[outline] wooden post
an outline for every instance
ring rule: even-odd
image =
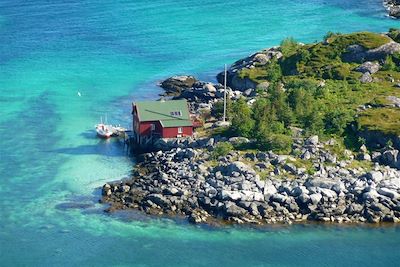
[[[224,68],[224,100],[223,117],[223,122],[226,122],[226,91],[227,75],[227,66],[225,63]]]

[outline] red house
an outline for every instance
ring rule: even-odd
[[[170,100],[168,101],[163,100],[159,101],[149,101],[137,102],[132,104],[133,110],[132,109],[133,121],[133,132],[136,143],[143,145],[145,145],[153,141],[158,138],[176,138],[192,136],[193,132],[193,124],[191,120],[188,105],[186,100]]]

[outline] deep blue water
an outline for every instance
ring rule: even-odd
[[[156,86],[158,81],[171,75],[189,73],[204,79],[214,79],[214,74],[222,69],[224,63],[229,63],[258,49],[279,44],[281,39],[290,35],[303,42],[320,40],[327,31],[344,32],[367,30],[382,32],[391,27],[400,26],[398,21],[387,18],[379,0],[356,1],[334,0],[330,1],[310,0],[233,1],[226,2],[205,0],[197,1],[66,1],[0,0],[0,146],[0,266],[349,266],[396,266],[400,260],[400,229],[395,227],[377,228],[364,227],[308,226],[274,227],[259,229],[229,227],[221,229],[191,226],[183,222],[164,219],[153,219],[137,214],[129,219],[102,214],[102,205],[96,204],[86,209],[61,209],[59,203],[72,202],[96,203],[99,196],[98,187],[107,181],[122,178],[129,174],[134,162],[126,156],[121,145],[113,141],[100,141],[94,137],[93,126],[106,113],[110,122],[130,126],[130,102],[136,99],[153,98],[162,91]]]

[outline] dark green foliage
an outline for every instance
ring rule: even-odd
[[[324,41],[328,42],[330,39],[338,35],[340,35],[342,34],[338,32],[336,33],[329,31],[325,34],[325,35],[323,39],[324,39]]]
[[[228,142],[219,142],[215,147],[212,152],[211,156],[213,159],[217,159],[222,156],[226,156],[229,153],[234,150],[234,148],[232,144]]]
[[[222,119],[223,115],[223,113],[224,103],[223,100],[219,101],[214,104],[211,112],[213,116],[219,119]],[[228,97],[227,96],[226,107],[226,112],[227,120],[231,120],[232,116],[232,100]]]
[[[277,61],[278,60],[272,60],[271,63],[266,66],[266,73],[267,73],[265,77],[267,81],[271,82],[275,82],[279,80],[282,76],[282,73],[281,68]]]
[[[254,127],[255,123],[252,117],[252,112],[250,108],[247,104],[244,98],[241,98],[234,103],[233,102],[232,109],[232,122],[231,129],[234,134],[241,136],[247,137],[251,137]]]
[[[281,42],[281,50],[284,57],[288,57],[297,52],[298,47],[300,46],[296,40],[292,37],[288,37]]]
[[[240,71],[239,76],[242,80],[243,79],[247,78],[257,83],[260,83],[266,81],[274,82],[279,80],[282,76],[282,72],[281,67],[277,60],[271,60],[269,64],[250,69],[244,68]]]
[[[336,66],[332,69],[332,78],[336,80],[345,80],[350,74],[350,69],[348,65],[349,64],[344,64]]]
[[[399,42],[400,42],[400,29],[392,28],[390,29],[389,30],[389,37],[391,37],[394,41]]]
[[[382,67],[382,70],[387,71],[396,71],[397,69],[397,67],[393,60],[394,59],[390,56],[387,56],[384,64]]]
[[[282,87],[283,87],[283,84],[273,84],[275,85],[271,85],[268,91],[269,95],[269,100],[271,104],[271,112],[274,112],[276,115],[276,119],[281,122],[283,122],[286,126],[290,125],[293,120],[293,116],[292,111],[289,106],[287,100],[287,95],[284,91]]]
[[[368,49],[376,48],[389,42],[390,38],[379,34],[366,32],[359,32],[361,33],[345,34],[329,34],[326,38],[325,43],[319,43],[297,47],[296,53],[291,53],[283,59],[281,63],[282,73],[285,75],[299,75],[328,79],[336,79],[345,80],[350,74],[350,66],[342,61],[342,57],[346,52],[347,47],[354,44],[358,44]]]
[[[392,56],[392,59],[393,61],[396,65],[397,66],[399,67],[400,65],[400,54],[398,51],[396,54],[395,52]]]
[[[270,150],[277,151],[281,153],[289,153],[291,150],[292,144],[293,142],[292,137],[284,134],[276,134],[268,132],[263,132],[261,133],[260,133],[257,139],[257,143],[259,147],[259,149],[264,150]]]
[[[376,48],[390,41],[388,37],[380,34],[365,32],[350,34],[328,33],[325,37],[325,42],[306,45],[300,45],[291,37],[282,42],[283,59],[273,60],[270,64],[242,70],[240,75],[258,83],[268,80],[270,84],[268,91],[258,96],[257,100],[250,109],[245,107],[243,100],[234,108],[231,131],[237,134],[256,139],[260,149],[286,150],[290,148],[290,126],[302,128],[306,135],[316,134],[324,136],[343,136],[346,147],[351,148],[356,147],[359,143],[354,125],[361,129],[378,130],[384,133],[398,133],[398,110],[381,108],[371,109],[361,113],[356,109],[361,105],[369,104],[377,106],[387,105],[387,95],[400,97],[399,92],[388,79],[400,80],[400,52],[386,58],[383,68],[373,75],[377,82],[362,84],[359,80],[362,74],[354,70],[361,62],[343,62],[348,45],[358,44],[366,49]],[[400,34],[399,30],[390,30],[390,38],[397,38]]]
[[[325,131],[330,134],[335,134],[342,135],[345,131],[349,123],[354,120],[354,111],[350,109],[340,108],[339,107],[334,109],[327,112],[325,116],[324,121]]]

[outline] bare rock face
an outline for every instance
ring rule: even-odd
[[[250,79],[246,77],[240,77],[239,72],[244,69],[250,69],[255,67],[269,64],[273,59],[279,59],[283,56],[278,47],[274,47],[266,49],[260,51],[245,58],[241,59],[237,61],[228,69],[227,76],[227,84],[232,88],[240,91],[244,91],[248,89],[256,89],[258,84]],[[222,72],[217,75],[218,82],[222,84],[224,81],[224,72]]]
[[[370,83],[374,80],[373,79],[369,72],[365,72],[367,73],[364,73],[360,79],[361,82],[364,83]]]
[[[367,61],[368,62],[366,62],[362,64],[358,67],[357,66],[356,71],[363,73],[365,73],[370,72],[368,73],[373,74],[379,71],[380,67],[379,63]]]
[[[363,47],[359,45],[351,45],[347,47],[346,52],[342,56],[343,61],[348,62],[357,62],[361,63],[366,61],[385,60],[387,56],[392,55],[400,51],[400,44],[396,42],[392,41],[379,47],[374,49],[367,50]]]
[[[191,88],[197,81],[195,77],[186,75],[182,75],[184,76],[174,76],[167,79],[163,81],[160,85],[165,90],[167,94],[174,94],[172,95],[178,94],[184,90],[187,89]]]
[[[389,16],[391,16],[395,18],[400,18],[400,0],[384,0],[384,4],[388,10]]]
[[[392,41],[377,48],[373,49],[367,51],[366,55],[366,59],[371,61],[376,60],[385,60],[388,55],[392,55],[398,52],[400,52],[400,44],[396,42]]]

